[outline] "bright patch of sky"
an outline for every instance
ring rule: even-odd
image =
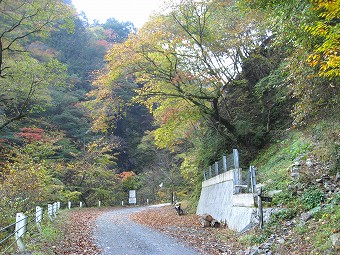
[[[103,24],[108,18],[114,18],[119,21],[131,21],[139,29],[148,19],[151,14],[156,11],[156,12],[160,11],[160,10],[163,5],[164,0],[72,0],[73,4],[79,13],[83,11],[86,15],[91,24],[93,20],[97,20]]]

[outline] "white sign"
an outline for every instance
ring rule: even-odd
[[[129,190],[129,204],[136,204],[136,190]]]
[[[129,204],[136,204],[136,198],[129,198]]]
[[[131,198],[135,198],[136,196],[136,190],[129,190],[129,197]]]

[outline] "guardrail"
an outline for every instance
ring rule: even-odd
[[[242,193],[242,191],[249,192],[255,194],[256,192],[256,169],[254,166],[250,166],[249,171],[243,171],[239,166],[239,154],[237,149],[233,149],[233,153],[222,157],[223,158],[211,165],[207,169],[203,171],[204,181],[214,177],[225,172],[233,170],[234,194]]]
[[[212,165],[210,165],[207,169],[203,171],[204,179],[205,180],[209,179],[222,173],[231,170],[235,169],[239,169],[239,156],[238,151],[237,149],[233,149],[233,153],[225,156],[223,156],[221,160],[217,161]]]
[[[34,215],[28,216],[21,212],[16,214],[16,218],[15,222],[8,225],[4,227],[0,227],[0,233],[6,232],[9,234],[0,241],[0,247],[4,248],[0,253],[0,255],[5,255],[7,251],[16,244],[20,252],[24,252],[25,250],[24,236],[28,230],[28,227],[35,223],[39,232],[42,230],[41,224],[43,217],[43,213],[44,211],[42,207],[36,206]],[[52,204],[48,204],[47,211],[48,216],[51,222],[57,217],[57,213],[60,208],[60,202],[56,202]],[[12,232],[13,227],[14,231]]]
[[[0,251],[0,255],[5,255],[7,251],[16,244],[18,248],[19,252],[24,252],[26,248],[25,249],[24,237],[28,230],[28,226],[30,226],[35,222],[37,228],[40,233],[42,230],[42,222],[44,209],[40,206],[36,206],[35,213],[30,216],[25,214],[21,212],[16,214],[16,222],[12,223],[7,226],[3,227],[0,226],[0,237],[2,232],[6,232],[9,234],[0,241],[0,247],[4,250]],[[55,203],[47,205],[47,215],[50,221],[53,222],[57,216],[57,214],[61,207],[61,202],[55,202]],[[70,210],[72,206],[72,201],[69,201],[67,207]],[[79,201],[79,208],[83,208],[83,203]],[[98,207],[101,207],[101,201],[98,201]]]

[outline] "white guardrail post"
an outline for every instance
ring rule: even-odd
[[[53,205],[53,215],[55,219],[57,217],[56,213],[57,215],[58,206],[57,202],[54,202]]]
[[[233,151],[234,165],[235,169],[239,169],[239,154],[237,149],[233,149]]]
[[[42,230],[41,223],[43,215],[43,208],[38,206],[36,206],[36,223],[39,231],[41,234]]]
[[[16,221],[13,223],[5,227],[0,227],[0,232],[7,230],[7,231],[13,226],[15,226],[15,230],[6,237],[0,241],[0,246],[5,247],[3,251],[0,251],[0,255],[8,254],[6,253],[16,242],[20,254],[25,252],[26,248],[23,240],[27,231],[28,221],[28,216],[21,212],[16,214]],[[39,232],[42,233],[42,222],[44,209],[40,206],[36,206],[35,211],[35,219],[33,214],[32,219],[28,222],[30,223],[35,221]],[[61,202],[55,202],[52,204],[48,204],[48,216],[51,222],[53,221],[57,214],[61,206]],[[10,244],[6,248],[5,243],[9,241],[11,236],[15,236],[15,240]]]
[[[52,204],[48,204],[48,216],[51,222],[53,221],[53,205]]]
[[[15,235],[17,243],[18,248],[20,252],[24,252],[25,250],[25,245],[22,238],[24,237],[26,230],[27,221],[27,217],[22,213],[17,213],[16,216]]]
[[[218,169],[219,165],[218,167],[218,161],[216,161],[214,165],[215,167],[215,175],[216,177],[219,173],[219,167]]]

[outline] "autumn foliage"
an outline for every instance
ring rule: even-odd
[[[20,128],[21,132],[17,133],[17,136],[28,142],[41,141],[43,140],[44,132],[44,130],[39,128]]]
[[[124,181],[137,175],[132,171],[125,171],[123,172],[118,174],[118,175],[122,182],[123,181]]]

